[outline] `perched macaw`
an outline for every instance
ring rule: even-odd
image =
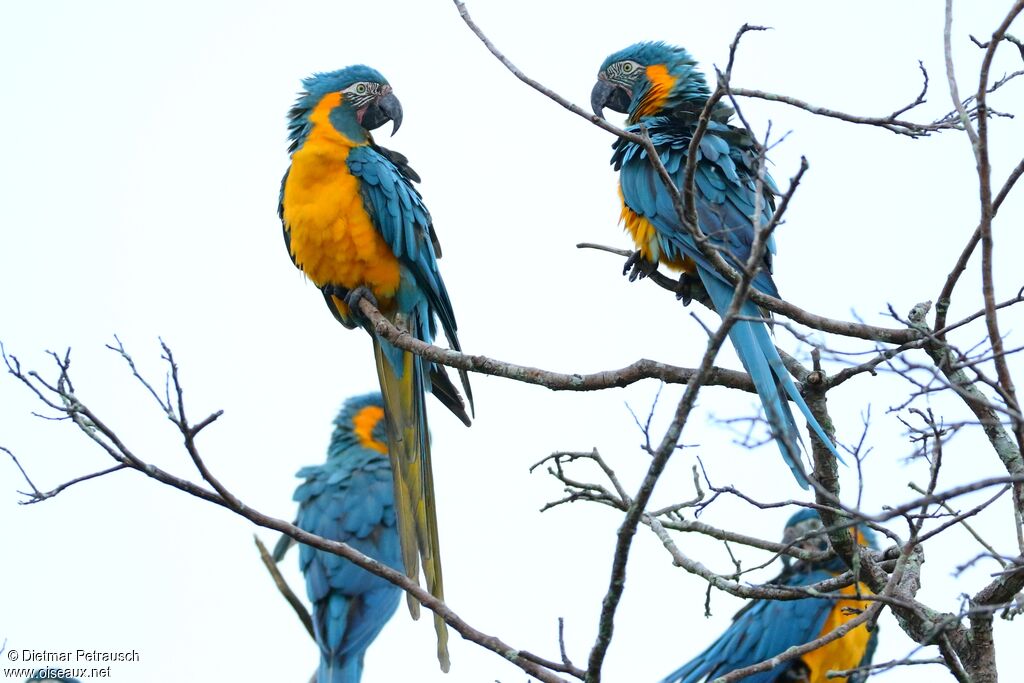
[[[57,667],[52,668],[46,668],[37,670],[32,677],[28,678],[25,683],[31,683],[43,681],[53,681],[61,683],[82,683],[78,678],[55,677],[49,673],[61,670]]]
[[[396,524],[391,465],[389,459],[382,398],[378,392],[348,399],[337,414],[325,464],[303,467],[296,475],[305,480],[295,491],[294,500],[300,504],[295,526],[326,538],[343,542],[397,570],[401,570],[401,550]],[[365,652],[395,611],[400,601],[401,589],[336,555],[303,544],[300,548],[300,567],[306,579],[307,594],[313,606],[314,633],[322,655],[315,683],[358,683],[361,678]],[[274,550],[274,559],[279,563],[294,540],[283,535]]]
[[[627,114],[628,131],[638,133],[645,128],[678,189],[684,187],[687,150],[710,92],[695,60],[683,49],[658,42],[644,42],[612,54],[604,61],[592,92],[592,107],[602,117],[605,106]],[[755,235],[753,217],[757,215],[761,227],[769,223],[774,210],[775,184],[765,172],[758,197],[759,144],[744,130],[727,124],[734,110],[723,104],[717,105],[699,147],[695,178],[695,201],[700,229],[724,258],[738,268],[749,259]],[[680,298],[705,292],[720,315],[726,314],[736,287],[710,265],[679,218],[669,193],[641,145],[621,138],[613,144],[612,166],[620,172],[621,217],[638,250],[625,266],[632,279],[653,271],[660,262],[681,273]],[[738,313],[743,317],[730,328],[729,336],[740,359],[754,383],[774,435],[786,461],[801,486],[808,486],[799,451],[800,436],[784,394],[797,404],[815,434],[839,458],[838,453],[810,411],[779,357],[760,308],[746,300]],[[771,237],[752,287],[775,297],[780,296],[771,276],[775,242]]]
[[[786,601],[754,600],[737,613],[730,627],[700,655],[665,678],[661,683],[701,683],[771,658],[791,647],[807,643],[832,631],[868,607],[868,602],[855,599],[833,600],[822,597]],[[796,659],[781,663],[769,671],[753,674],[743,679],[745,683],[830,683],[834,681],[860,683],[867,679],[867,673],[859,672],[847,678],[826,679],[827,672],[870,666],[877,642],[877,627],[871,632],[862,624],[843,636]],[[815,510],[803,509],[787,521],[783,542],[810,551],[822,552],[831,549],[820,519]],[[843,573],[846,568],[839,558],[833,555],[829,559],[816,563],[798,561],[792,564],[784,557],[785,569],[771,584],[786,586],[807,586]],[[876,548],[872,531],[858,528],[858,543]],[[841,589],[841,594],[855,596],[871,593],[865,585],[859,584]]]
[[[402,155],[376,145],[369,131],[391,120],[396,132],[402,121],[402,107],[383,75],[366,66],[358,65],[304,79],[304,88],[289,115],[291,164],[283,179],[279,208],[286,246],[295,265],[320,289],[333,315],[348,329],[362,324],[371,334],[384,403],[404,568],[409,577],[418,580],[421,559],[429,593],[443,600],[443,588],[424,393],[430,391],[468,426],[470,422],[460,394],[441,367],[400,349],[377,337],[355,306],[360,297],[370,298],[390,321],[417,339],[431,344],[437,332],[436,315],[453,349],[460,350],[453,309],[437,264],[440,250],[428,211],[412,182],[420,180]],[[439,659],[444,670],[448,671],[447,634],[443,620],[435,615]],[[471,409],[472,397],[466,373],[459,372]],[[417,618],[420,605],[409,595],[409,610]]]

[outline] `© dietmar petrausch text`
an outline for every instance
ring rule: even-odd
[[[98,650],[94,649],[54,650],[21,648],[9,648],[3,655],[9,662],[21,665],[2,669],[4,678],[9,679],[44,681],[50,680],[59,681],[99,678],[115,678],[120,664],[141,661],[138,650]]]

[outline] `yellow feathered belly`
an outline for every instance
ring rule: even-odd
[[[320,287],[330,284],[350,289],[366,285],[384,309],[397,292],[400,279],[399,263],[373,223],[363,204],[359,189],[359,181],[350,173],[346,163],[348,148],[335,145],[319,144],[317,140],[309,140],[293,157],[283,196],[284,222],[289,235],[291,255],[298,266],[314,284]],[[336,304],[346,313],[343,303],[335,299]]]
[[[827,679],[826,675],[829,670],[849,670],[859,666],[866,651],[870,635],[866,625],[862,624],[844,636],[818,649],[806,654],[802,658],[810,670],[810,683],[842,683],[847,678]],[[862,610],[868,608],[869,602],[854,600],[842,600],[836,602],[817,637],[827,634],[847,621],[855,617],[857,613],[845,613],[844,608]],[[848,595],[855,595],[855,586],[851,585],[842,589],[841,593]],[[860,587],[862,593],[871,593],[862,583]]]

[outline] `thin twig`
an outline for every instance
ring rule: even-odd
[[[275,561],[257,534],[253,534],[254,541],[258,549],[262,563],[270,574],[277,588],[299,618],[309,635],[315,642],[316,638],[311,615],[302,602],[288,584],[279,570]]]

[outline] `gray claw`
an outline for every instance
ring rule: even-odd
[[[364,298],[371,303],[374,307],[379,309],[379,305],[371,290],[365,286],[361,285],[349,291],[344,298],[346,304],[352,314],[358,317],[364,317],[358,305],[360,300]]]
[[[639,250],[632,253],[627,259],[623,268],[623,275],[628,275],[629,281],[633,282],[638,279],[642,279],[654,272],[657,268],[657,264],[650,262],[644,258]]]

